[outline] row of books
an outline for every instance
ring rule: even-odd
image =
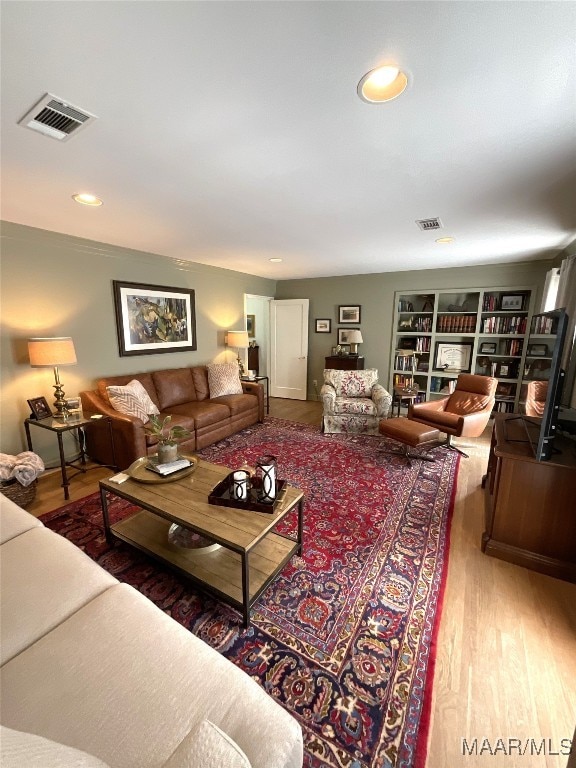
[[[414,355],[396,355],[394,365],[395,370],[404,371],[412,371],[414,366]]]
[[[404,299],[400,299],[398,305],[398,311],[401,312],[412,312],[414,308],[412,302]]]
[[[516,316],[496,316],[483,319],[481,329],[483,333],[492,334],[523,334],[526,332],[527,322],[526,316]]]
[[[456,384],[456,379],[447,379],[440,377],[432,376],[430,380],[430,388],[431,392],[439,393],[450,394],[455,390]]]
[[[476,315],[447,314],[449,315],[439,315],[437,321],[437,332],[460,333],[474,333],[476,328]]]
[[[499,344],[499,354],[505,355],[516,356],[520,356],[522,351],[523,340],[519,339],[510,339],[506,340],[502,340]]]
[[[551,334],[556,332],[556,329],[554,327],[554,318],[548,317],[544,317],[540,316],[538,317],[534,317],[532,321],[532,333],[537,334]]]
[[[432,316],[426,316],[416,315],[404,320],[400,320],[398,330],[400,332],[407,331],[428,332],[432,331]]]

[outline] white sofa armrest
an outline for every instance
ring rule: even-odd
[[[204,768],[251,768],[251,764],[245,754],[231,738],[209,720],[204,720],[193,729],[183,740],[163,766],[163,768],[196,768],[200,766]]]
[[[320,397],[324,407],[324,411],[328,413],[333,413],[336,399],[336,391],[334,387],[330,384],[324,383],[320,391]]]

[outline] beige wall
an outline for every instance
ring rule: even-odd
[[[29,365],[26,341],[31,336],[72,336],[78,359],[78,365],[60,368],[66,396],[73,396],[83,389],[92,387],[96,379],[102,376],[207,363],[216,360],[232,360],[232,353],[224,348],[224,330],[244,327],[244,293],[274,296],[276,282],[236,272],[167,258],[4,222],[1,233],[1,351],[0,452],[11,454],[26,450],[23,421],[29,414],[26,399],[41,396],[53,403],[53,369],[32,369]],[[112,288],[113,279],[195,289],[198,351],[119,357]],[[32,434],[34,449],[51,465],[56,464],[57,446],[55,435],[36,428]],[[68,454],[76,448],[68,438]]]
[[[392,325],[394,310],[394,291],[420,292],[425,293],[431,290],[494,287],[535,287],[537,291],[535,307],[539,307],[546,271],[551,267],[548,261],[496,266],[396,272],[278,282],[276,295],[277,299],[306,298],[310,299],[310,319],[308,377],[308,390],[310,399],[314,397],[314,379],[321,387],[324,358],[337,343],[338,305],[361,305],[361,328],[364,342],[359,349],[360,354],[364,355],[366,367],[378,368],[380,382],[388,388]],[[315,333],[315,318],[332,318],[332,331],[331,335]]]

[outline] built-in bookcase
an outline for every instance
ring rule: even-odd
[[[526,357],[526,339],[533,308],[534,289],[530,287],[457,290],[444,290],[432,292],[396,292],[391,362],[391,387],[418,386],[418,399],[422,401],[444,396],[453,390],[459,371],[495,376],[499,380],[495,410],[509,412],[516,411],[520,395],[519,384]]]

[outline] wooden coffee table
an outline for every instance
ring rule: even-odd
[[[100,481],[100,493],[107,541],[111,543],[116,539],[126,542],[190,578],[201,586],[242,611],[245,628],[249,626],[251,606],[292,557],[303,550],[303,492],[287,485],[284,497],[272,514],[209,504],[208,497],[214,486],[229,474],[229,469],[199,460],[195,471],[187,476],[167,482],[145,483],[130,479],[119,485],[107,479]],[[174,523],[192,531],[221,546],[208,546],[203,549],[189,549],[170,544],[167,532]],[[107,493],[126,499],[141,508],[129,517],[111,526],[108,509]],[[276,525],[298,506],[298,527],[295,539],[275,532]]]

